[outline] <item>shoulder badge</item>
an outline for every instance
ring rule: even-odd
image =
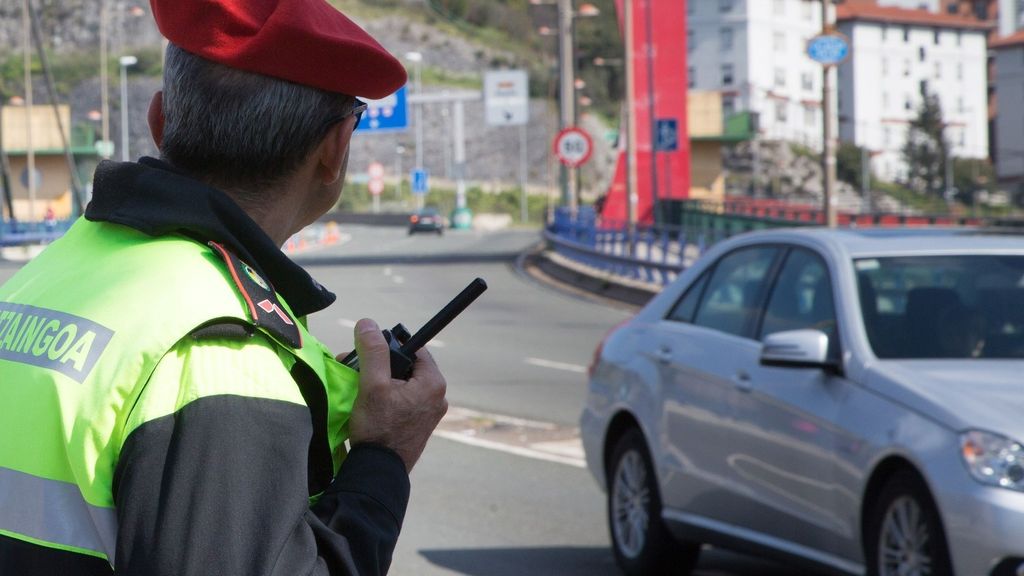
[[[242,295],[247,305],[250,317],[255,325],[264,329],[276,338],[294,348],[302,348],[301,333],[296,322],[280,304],[275,293],[268,282],[255,270],[222,245],[212,241],[208,244],[226,263],[234,283]]]

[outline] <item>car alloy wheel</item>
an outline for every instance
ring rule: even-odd
[[[924,484],[915,476],[906,471],[898,474],[886,484],[876,504],[866,537],[871,546],[867,554],[870,576],[952,576],[952,571],[944,534],[938,514]]]
[[[696,563],[700,552],[700,544],[676,542],[661,521],[661,502],[656,478],[642,432],[635,428],[623,434],[614,445],[608,467],[608,517],[616,561],[628,576],[650,576],[666,574],[687,575]]]
[[[622,553],[629,558],[636,558],[641,552],[646,541],[649,521],[648,511],[651,497],[650,489],[647,485],[647,475],[642,458],[638,452],[630,451],[619,461],[615,474],[614,490],[612,496],[612,522]]]

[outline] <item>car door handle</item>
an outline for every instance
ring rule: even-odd
[[[737,389],[742,392],[750,392],[752,389],[752,380],[750,376],[747,372],[741,370],[734,375],[733,381]]]
[[[672,350],[666,346],[662,346],[657,349],[655,356],[659,363],[665,364],[669,364],[671,362],[672,354]]]

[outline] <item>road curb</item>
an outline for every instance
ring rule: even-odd
[[[555,253],[547,247],[546,243],[542,242],[533,248],[522,253],[516,263],[517,268],[533,279],[562,291],[607,303],[617,304],[632,310],[638,310],[660,291],[660,287],[619,278],[612,274],[576,263]]]

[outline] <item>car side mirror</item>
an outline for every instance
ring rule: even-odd
[[[817,368],[832,371],[838,370],[838,363],[828,357],[829,345],[829,337],[823,331],[812,329],[803,329],[774,333],[765,337],[759,362],[766,366],[796,368]]]

